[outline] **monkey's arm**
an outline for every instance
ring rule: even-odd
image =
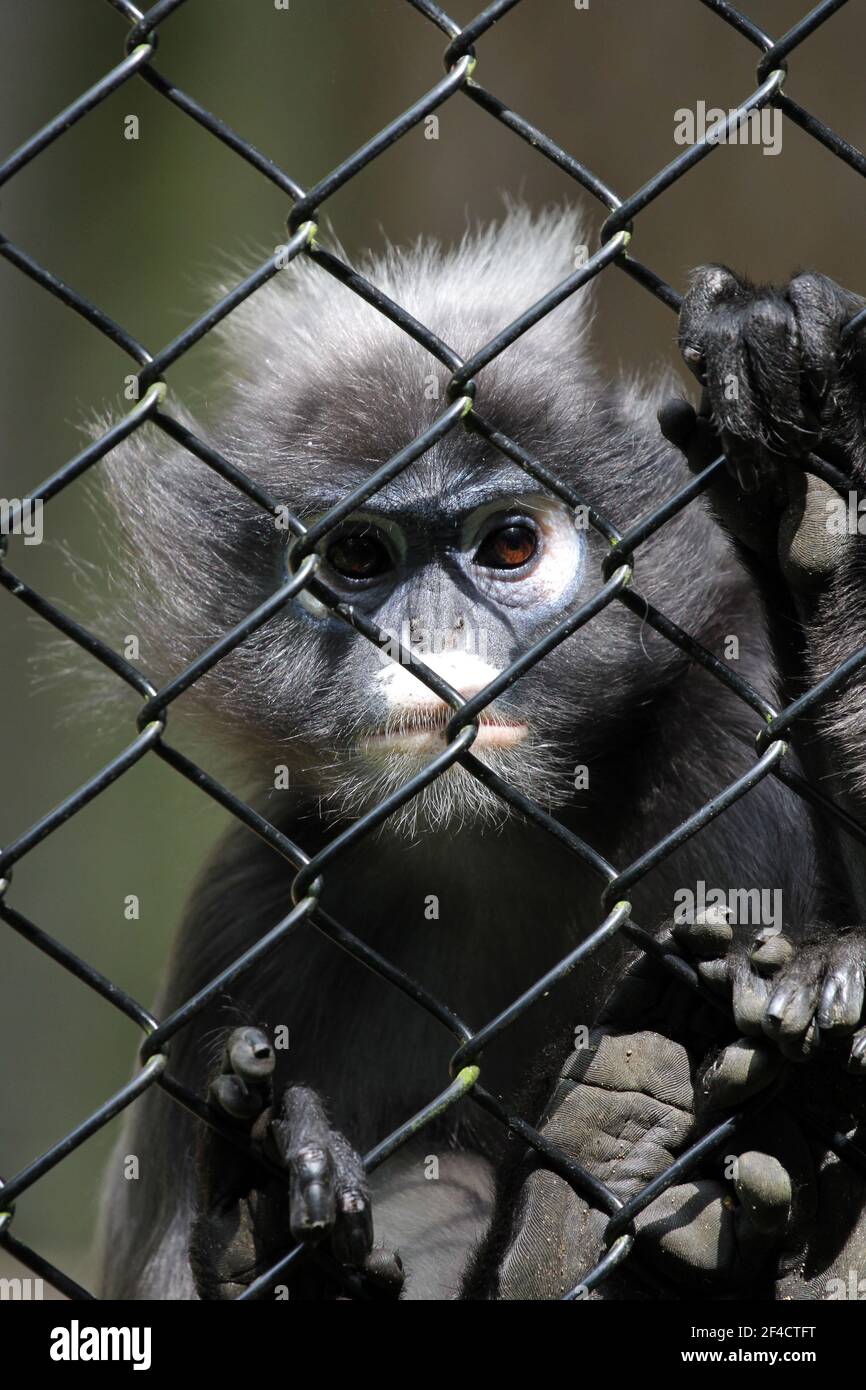
[[[866,642],[866,537],[858,530],[859,503],[866,495],[866,347],[860,334],[845,329],[864,302],[819,274],[798,275],[782,290],[755,287],[720,266],[696,271],[681,311],[679,339],[685,361],[703,386],[699,412],[683,400],[670,402],[658,414],[664,434],[684,452],[692,469],[699,472],[724,450],[728,464],[707,495],[716,518],[733,539],[762,589],[784,703],[802,695]],[[761,1007],[764,1027],[790,1049],[800,1050],[817,1025],[822,1035],[856,1034],[850,1057],[859,1068],[866,1044],[864,1008],[866,933],[860,927],[816,933],[796,948],[769,992],[754,989],[751,971],[741,965],[734,989],[742,1010]],[[866,713],[866,674],[862,668],[809,716],[792,727],[792,738],[809,778],[866,827],[866,755],[862,735]],[[830,846],[829,879],[844,900],[843,919],[859,918],[866,886],[866,851],[841,839]]]

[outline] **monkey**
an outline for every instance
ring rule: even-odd
[[[655,414],[671,383],[604,378],[593,359],[586,289],[559,304],[480,370],[460,423],[316,540],[316,580],[382,635],[378,647],[333,613],[308,584],[189,688],[182,699],[201,712],[213,757],[231,757],[247,799],[278,836],[237,824],[220,840],[192,892],[154,1009],[164,1020],[291,913],[296,872],[279,836],[313,858],[443,753],[451,708],[399,656],[405,648],[466,701],[602,589],[611,541],[585,518],[602,513],[623,533],[691,479],[683,452],[660,433]],[[156,1085],[132,1105],[107,1177],[101,1221],[102,1294],[111,1298],[235,1298],[299,1241],[303,1252],[286,1275],[292,1298],[339,1298],[341,1278],[359,1273],[401,1299],[457,1299],[495,1211],[506,1138],[502,1124],[466,1094],[368,1174],[362,1157],[448,1087],[455,1032],[304,919],[171,1037],[166,1071],[207,1102],[217,1127],[204,1125]],[[756,715],[736,694],[624,604],[612,599],[481,711],[471,750],[486,780],[457,760],[326,865],[316,886],[321,909],[476,1030],[494,1018],[605,921],[604,882],[567,837],[575,836],[620,871],[753,765]],[[175,416],[304,523],[313,525],[448,409],[450,371],[422,344],[317,264],[300,256],[220,324],[219,409]],[[167,682],[284,585],[292,569],[290,538],[269,513],[161,430],[143,427],[104,459],[105,490],[124,544],[142,649],[154,684]],[[500,222],[470,229],[452,249],[424,241],[363,259],[361,274],[466,359],[571,273],[587,234],[575,209],[509,207]],[[768,776],[639,879],[629,897],[634,923],[662,922],[683,884],[781,891],[787,931],[796,939],[823,911],[814,813],[779,779]],[[634,589],[711,653],[738,636],[737,674],[761,692],[773,690],[777,666],[762,600],[749,567],[700,500],[656,530],[634,559]],[[625,956],[616,934],[486,1047],[479,1061],[486,1091],[509,1104],[565,1029],[593,1023]],[[472,425],[477,413],[541,465],[531,475]],[[494,775],[556,819],[559,837],[494,792]],[[125,1154],[139,1158],[136,1182],[121,1172]],[[559,479],[576,507],[538,477]],[[288,1031],[289,1048],[272,1046],[276,1029]]]
[[[705,986],[721,991],[733,1014],[732,1046],[770,1086],[782,1061],[812,1065],[788,1067],[782,1096],[793,1099],[788,1108],[772,1104],[758,1120],[758,1141],[768,1152],[749,1152],[751,1194],[738,1190],[739,1205],[724,1207],[726,1191],[718,1173],[675,1187],[637,1217],[635,1239],[662,1274],[690,1275],[706,1288],[748,1288],[766,1251],[762,1298],[837,1298],[850,1270],[861,1270],[866,1242],[865,1171],[839,1161],[824,1132],[808,1133],[798,1121],[803,1111],[860,1141],[864,1124],[866,933],[862,920],[866,770],[862,732],[866,682],[863,665],[851,660],[847,676],[803,709],[781,736],[792,740],[806,775],[850,820],[824,818],[816,848],[825,878],[836,883],[836,920],[810,926],[799,940],[760,932],[755,942],[735,941],[725,922],[669,929],[663,936],[695,963]],[[752,576],[764,606],[783,706],[804,697],[865,646],[864,530],[858,523],[866,476],[866,355],[856,324],[866,302],[817,272],[798,273],[782,288],[755,284],[722,265],[696,270],[680,312],[678,340],[685,363],[701,385],[700,405],[674,398],[659,410],[660,428],[698,474],[724,454],[725,470],[714,475],[708,494],[711,514]],[[637,1192],[636,1173],[653,1178],[720,1114],[711,1101],[737,1069],[725,1052],[709,1070],[701,1099],[700,1046],[684,1000],[674,1001],[656,962],[637,965],[627,1008],[616,990],[603,1011],[592,1046],[557,1063],[555,1088],[542,1118],[542,1134],[587,1157],[590,1169],[625,1200]],[[553,1298],[576,1286],[604,1253],[602,1222],[560,1176],[524,1156],[500,1199],[501,1213],[469,1283],[470,1297]],[[613,1153],[604,1136],[624,1132],[623,1112],[632,1124],[648,1123],[675,1137],[661,1155],[648,1153],[646,1134],[624,1156]],[[624,1056],[632,1051],[655,1058],[628,1098],[623,1094]],[[618,1287],[584,1289],[589,1298],[648,1296],[621,1279]],[[712,1232],[714,1262],[693,1238],[699,1208]],[[746,1092],[735,1084],[727,1099],[741,1100]],[[634,1040],[635,1027],[655,1030]]]

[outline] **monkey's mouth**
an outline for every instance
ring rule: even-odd
[[[382,726],[363,735],[359,741],[362,751],[370,753],[440,753],[445,744],[445,731],[452,712],[446,705],[426,707],[422,706],[393,713]],[[472,746],[473,750],[514,747],[528,736],[528,725],[501,716],[491,711],[483,711],[479,717],[478,733]]]

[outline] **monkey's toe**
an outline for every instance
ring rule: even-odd
[[[367,1291],[372,1299],[392,1300],[399,1297],[405,1281],[404,1265],[398,1251],[379,1246],[370,1250],[364,1262],[363,1267]]]
[[[790,1220],[792,1205],[792,1182],[788,1171],[776,1157],[759,1152],[748,1152],[741,1155],[737,1161],[735,1191],[744,1216],[755,1230],[763,1235],[774,1235],[784,1232]]]
[[[745,1103],[774,1082],[783,1064],[777,1052],[766,1044],[745,1037],[724,1048],[700,1069],[698,1093],[702,1110],[732,1108]]]
[[[673,924],[672,933],[679,946],[688,954],[700,960],[710,960],[726,956],[733,939],[733,930],[727,919],[727,913],[715,908],[709,908],[693,922]]]
[[[261,1082],[272,1075],[275,1064],[275,1055],[269,1039],[263,1029],[247,1026],[236,1029],[230,1036],[227,1047],[227,1058],[233,1072],[247,1082]]]

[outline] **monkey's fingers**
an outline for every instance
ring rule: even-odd
[[[821,402],[832,373],[837,333],[812,333],[811,351],[805,351],[805,326],[800,323],[796,304],[786,292],[750,286],[724,267],[712,265],[696,270],[680,313],[679,340],[684,360],[704,387],[726,453],[744,492],[769,485],[775,458],[805,456],[821,435]]]
[[[231,1118],[240,1121],[253,1121],[270,1104],[272,1096],[272,1079],[275,1063],[275,1055],[267,1034],[261,1028],[246,1026],[234,1030],[229,1036],[223,1057],[221,1072],[211,1080],[208,1094],[209,1100]]]
[[[789,938],[779,935],[774,938],[757,937],[745,950],[741,949],[732,953],[729,963],[732,986],[732,1003],[736,1025],[746,1035],[756,1037],[762,1035],[766,1011],[775,988],[775,979],[792,955],[794,948]]]
[[[826,935],[799,944],[776,976],[763,1018],[763,1030],[791,1057],[805,1056],[826,1038],[831,1043],[854,1032],[863,1021],[866,992],[866,935],[858,930],[840,935]]]
[[[785,579],[795,590],[809,591],[821,586],[839,566],[848,542],[843,528],[827,526],[828,508],[838,500],[832,487],[810,471],[819,452],[844,473],[857,477],[857,456],[863,442],[862,410],[863,352],[857,340],[845,343],[841,329],[863,303],[820,274],[800,274],[780,289],[752,285],[724,267],[711,265],[696,270],[680,313],[679,341],[685,363],[703,387],[700,414],[690,416],[682,403],[668,403],[658,414],[663,433],[686,457],[693,471],[708,465],[713,431],[727,460],[730,479],[716,477],[708,495],[718,520],[729,533],[766,559],[778,561]]]
[[[747,947],[732,945],[732,930],[726,922],[710,921],[709,910],[704,921],[674,925],[673,936],[684,955],[690,958],[703,981],[716,990],[730,993],[735,1023],[745,1035],[758,1036],[773,1031],[774,1008],[782,1002],[781,986],[789,976],[789,965],[799,952],[794,943],[781,933],[758,932]],[[804,1021],[791,1013],[789,1033],[796,1044],[793,1051],[788,1046],[788,1032],[776,1038],[785,1055],[804,1057],[814,1041],[814,1029],[807,1031],[811,1016]],[[828,1016],[831,1005],[841,1011],[843,1003],[847,1009],[846,1018],[851,1019],[857,1003],[855,983],[850,973],[825,987]],[[811,997],[813,1011],[818,998],[816,986]]]
[[[197,1147],[198,1193],[201,1210],[231,1206],[249,1189],[256,1179],[256,1161],[243,1143],[233,1143],[221,1130],[226,1124],[240,1136],[254,1137],[253,1127],[266,1111],[271,1099],[271,1080],[274,1064],[274,1053],[266,1033],[257,1028],[245,1027],[234,1030],[228,1037],[219,1072],[210,1080],[207,1099],[221,1127],[201,1125]]]
[[[735,1022],[745,1035],[770,1037],[786,1058],[805,1061],[818,1046],[834,1048],[854,1072],[866,1066],[866,1030],[857,1031],[866,1018],[866,934],[855,930],[840,935],[823,931],[797,943],[782,934],[759,933],[747,949],[732,950],[728,959]],[[855,1034],[843,1050],[838,1041]]]
[[[319,1240],[333,1228],[336,1212],[336,1204],[334,1163],[330,1148],[330,1127],[321,1102],[315,1092],[305,1087],[295,1086],[286,1089],[271,1120],[271,1134],[279,1159],[288,1171],[290,1180],[289,1214],[292,1234],[298,1240]]]
[[[372,1210],[366,1174],[360,1157],[341,1134],[332,1130],[331,1145],[335,1164],[336,1186],[336,1221],[331,1243],[334,1254],[340,1263],[352,1267],[364,1266],[372,1252],[373,1232]],[[393,1260],[389,1261],[384,1258],[388,1252],[382,1251],[380,1260],[373,1262],[371,1273],[381,1276],[387,1286],[393,1283],[396,1270]],[[402,1267],[397,1257],[397,1264],[402,1271]]]
[[[196,1197],[189,1255],[199,1297],[206,1299],[235,1298],[254,1272],[260,1255],[257,1210],[262,1195],[258,1187],[268,1179],[255,1155],[255,1128],[269,1113],[274,1054],[267,1036],[260,1028],[238,1028],[228,1037],[219,1072],[211,1079],[207,1099],[216,1119],[236,1132],[240,1142],[234,1143],[221,1129],[203,1123],[199,1130],[196,1149]]]
[[[330,1235],[335,1255],[340,1262],[355,1267],[361,1266],[372,1248],[373,1231],[369,1188],[361,1160],[343,1136],[331,1127],[320,1098],[308,1087],[294,1086],[285,1091],[270,1125],[271,1138],[278,1157],[289,1174],[289,1219],[292,1235],[299,1241],[318,1241]]]

